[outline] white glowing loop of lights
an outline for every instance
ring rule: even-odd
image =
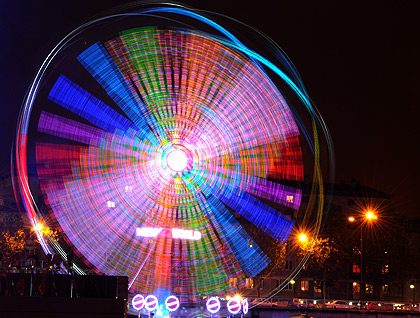
[[[166,309],[167,309],[172,312],[177,310],[179,308],[180,304],[180,303],[179,299],[175,296],[172,295],[172,296],[167,297],[165,301],[165,305]]]
[[[138,294],[134,296],[132,300],[132,305],[135,310],[140,310],[144,307],[145,303],[145,300],[143,296],[139,294]]]
[[[149,311],[155,311],[158,307],[158,298],[154,295],[149,295],[145,298],[142,294],[138,294],[133,297],[132,302],[133,309],[137,310],[141,310],[143,307]],[[228,310],[231,314],[237,314],[242,310],[244,314],[247,314],[249,310],[249,304],[247,298],[234,297],[228,301],[226,306]],[[207,299],[206,306],[207,309],[210,313],[215,314],[220,311],[221,307],[221,302],[217,297],[213,296]],[[180,306],[180,300],[175,295],[169,295],[165,300],[165,305],[166,309],[172,312],[176,311]]]
[[[241,308],[241,303],[239,298],[238,300],[235,296],[235,298],[230,299],[227,304],[227,308],[230,313],[232,314],[236,314],[240,312]]]
[[[145,299],[145,306],[146,310],[151,311],[155,311],[158,306],[158,300],[156,296],[152,295],[148,295]]]
[[[246,298],[242,300],[242,309],[244,314],[246,315],[248,313],[249,307],[248,301]]]
[[[207,300],[206,305],[206,307],[209,312],[213,314],[217,313],[220,309],[221,305],[219,299],[215,297],[211,297]]]

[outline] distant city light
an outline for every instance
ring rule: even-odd
[[[351,222],[354,222],[355,220],[355,218],[351,216],[347,219]]]

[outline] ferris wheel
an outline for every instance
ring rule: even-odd
[[[36,232],[46,254],[59,254],[66,260],[70,252],[78,255],[75,272],[82,275],[89,269],[102,274],[128,276],[130,290],[146,293],[162,290],[181,295],[217,295],[235,288],[245,287],[246,279],[257,277],[273,260],[260,236],[264,235],[274,242],[285,244],[301,226],[309,227],[316,238],[322,220],[323,192],[319,148],[320,135],[327,134],[321,118],[311,102],[297,73],[276,45],[266,40],[267,47],[278,50],[267,58],[242,37],[230,32],[228,18],[171,4],[153,4],[128,12],[113,13],[89,22],[74,30],[57,45],[42,65],[31,86],[22,108],[17,129],[14,163],[17,173],[17,191],[33,225],[41,224],[59,231],[59,239]],[[310,185],[311,204],[301,204],[307,179]],[[289,278],[297,273],[304,261],[294,267]]]

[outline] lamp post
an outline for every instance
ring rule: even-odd
[[[302,231],[298,233],[297,232],[296,239],[297,243],[302,252],[302,256],[305,257],[304,255],[308,254],[307,253],[307,248],[309,243],[309,239],[307,234],[303,231]],[[298,296],[300,299],[302,295],[302,285],[302,281],[303,280],[299,279],[300,283],[300,285],[297,290]],[[295,282],[293,279],[293,284],[295,284]],[[295,290],[293,287],[294,292],[295,294]]]
[[[363,229],[366,224],[366,222],[371,222],[376,219],[377,219],[377,217],[372,210],[368,210],[364,213],[363,218],[359,219],[360,224],[360,286],[359,297],[361,302],[362,300],[362,296],[363,276]],[[352,223],[356,221],[356,218],[352,216],[351,215],[348,219],[349,222]]]
[[[409,286],[412,291],[412,302],[414,306],[415,303],[415,286],[414,284],[410,284],[410,286]]]

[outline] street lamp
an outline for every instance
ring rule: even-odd
[[[41,232],[43,228],[43,224],[41,223],[36,223],[33,229],[35,230],[33,231],[37,231]]]
[[[299,241],[303,244],[304,244],[308,241],[307,236],[305,233],[301,233],[299,236]]]
[[[377,219],[377,215],[375,214],[373,210],[368,209],[363,215],[363,218],[359,219],[360,223],[361,223],[360,230],[360,296],[360,300],[362,300],[362,296],[363,276],[363,228],[366,223],[366,222],[370,222]],[[356,221],[356,217],[351,216],[347,218],[349,222],[352,223]]]
[[[372,220],[377,219],[377,217],[374,213],[373,211],[369,210],[368,210],[365,215],[365,218],[368,220]]]

